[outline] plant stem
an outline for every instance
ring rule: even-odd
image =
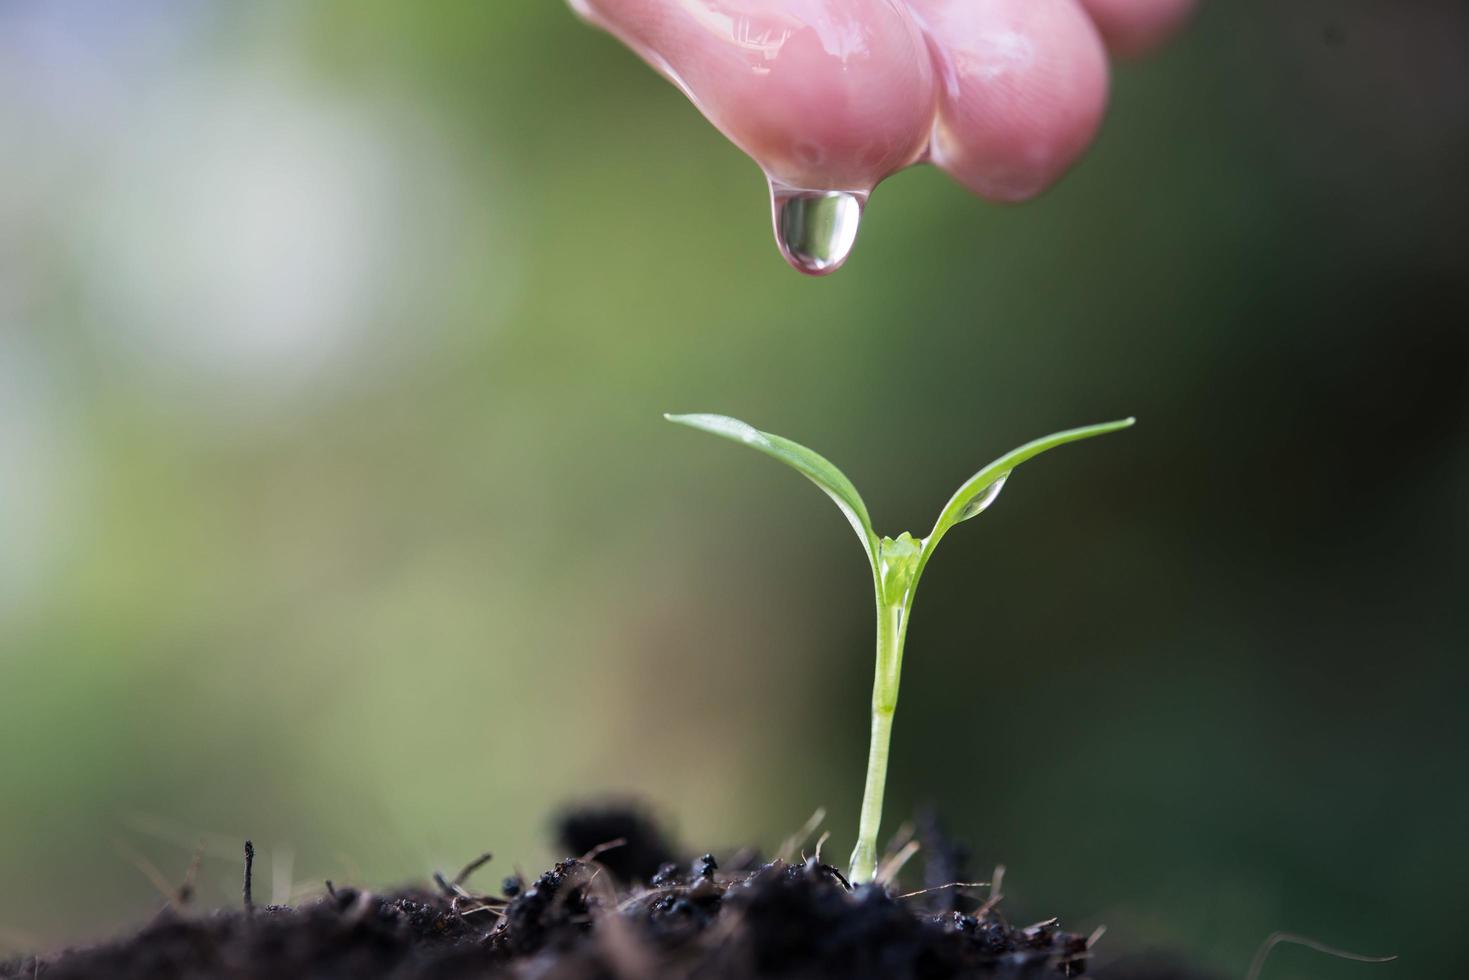
[[[898,695],[904,637],[906,633],[908,607],[912,592],[907,592],[895,601],[887,601],[879,584],[878,601],[876,665],[873,689],[871,735],[868,764],[860,815],[858,839],[851,858],[849,878],[854,885],[870,881],[875,877],[877,858],[877,842],[881,819],[892,726]]]

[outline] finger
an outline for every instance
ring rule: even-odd
[[[1151,50],[1181,27],[1195,6],[1195,0],[1082,0],[1083,5],[1092,18],[1111,52],[1121,57],[1135,57]]]
[[[1092,22],[1074,0],[907,0],[931,40],[939,71],[939,115],[932,134],[932,160],[977,194],[998,201],[1020,201],[1035,195],[1056,181],[1092,141],[1108,100],[1108,68],[1102,42]]]
[[[762,166],[773,180],[796,188],[868,191],[884,176],[918,159],[925,147],[934,98],[933,68],[918,27],[889,0],[572,0],[585,17],[612,32],[682,88],[709,120]]]

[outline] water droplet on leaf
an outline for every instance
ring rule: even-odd
[[[774,228],[780,252],[795,269],[810,275],[823,275],[834,271],[842,265],[850,252],[856,237],[866,195],[841,191],[815,191],[784,188],[772,183],[771,188]]]
[[[1004,486],[1009,476],[1008,472],[1000,476],[977,495],[969,500],[961,510],[955,522],[967,520],[986,510],[996,500]]]

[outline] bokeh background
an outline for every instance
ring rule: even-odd
[[[693,847],[777,842],[825,804],[839,857],[850,847],[864,761],[872,633],[868,572],[842,518],[818,492],[772,462],[661,422],[662,411],[724,411],[816,446],[854,477],[883,531],[923,530],[957,483],[998,452],[1053,429],[1135,413],[1134,431],[1061,451],[1019,472],[993,510],[951,537],[928,573],[911,634],[894,750],[888,825],[932,802],[987,866],[1003,860],[1014,915],[1110,929],[1105,949],[1170,949],[1236,977],[1265,933],[1284,928],[1404,961],[1373,968],[1282,949],[1269,976],[1448,977],[1461,968],[1466,852],[1466,540],[1469,534],[1469,10],[1454,2],[1234,0],[1209,4],[1180,44],[1116,72],[1114,107],[1094,152],[1056,191],[1022,208],[987,206],[923,167],[880,188],[847,269],[821,282],[798,277],[776,255],[760,174],[641,62],[552,2],[10,0],[0,11],[0,952],[90,938],[147,918],[202,844],[201,900],[237,900],[240,840],[261,845],[263,890],[282,901],[332,878],[388,885],[495,850],[484,884],[550,858],[546,818],[564,801],[616,791],[648,799]]]

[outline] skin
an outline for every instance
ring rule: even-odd
[[[1195,0],[570,0],[581,16],[615,35],[681,88],[715,126],[756,161],[775,183],[794,188],[869,192],[884,177],[915,162],[931,160],[976,194],[995,201],[1017,202],[1035,196],[1059,179],[1091,143],[1101,122],[1108,95],[1108,55],[1130,57],[1149,51],[1182,26]]]

